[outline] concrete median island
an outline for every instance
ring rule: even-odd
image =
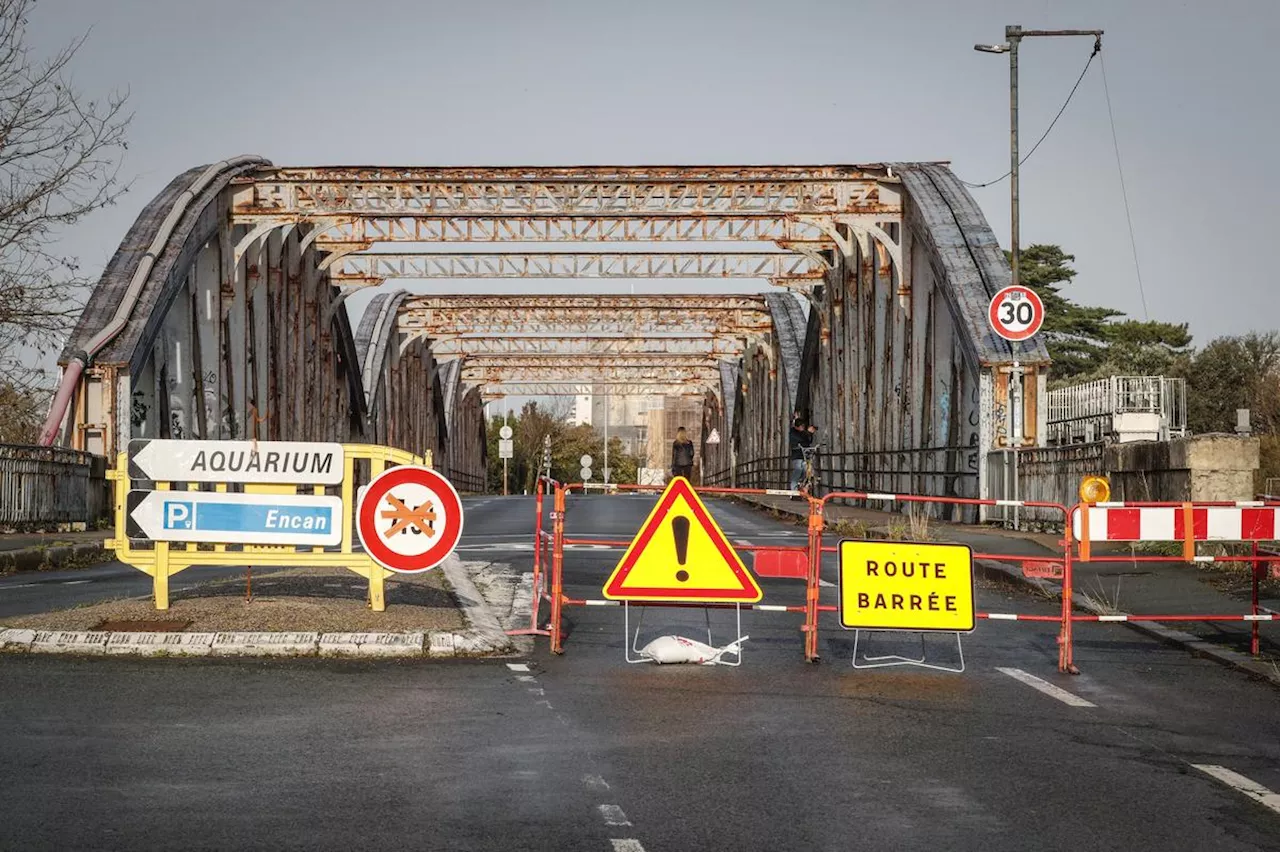
[[[158,612],[148,596],[115,599],[47,612],[0,619],[0,651],[13,651],[180,656],[232,655],[444,657],[502,655],[513,650],[471,579],[471,572],[485,563],[462,563],[452,556],[442,568],[419,575],[405,575],[387,579],[387,611],[374,613],[367,606],[367,580],[341,569],[299,568],[211,581],[173,592],[170,609]]]

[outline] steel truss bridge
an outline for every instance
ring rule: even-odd
[[[483,489],[486,460],[483,401],[505,395],[651,394],[701,399],[703,438],[714,428],[724,439],[698,448],[704,477],[745,483],[785,455],[788,414],[801,409],[821,428],[835,487],[976,495],[984,491],[984,455],[1014,441],[1034,442],[1042,424],[1046,352],[1038,343],[1008,343],[987,330],[986,303],[1010,278],[998,244],[972,199],[944,164],[930,163],[806,166],[512,167],[280,167],[247,155],[196,168],[175,178],[138,216],[97,286],[61,359],[65,376],[46,430],[47,441],[101,453],[116,453],[133,437],[369,440],[431,454],[465,489]],[[577,279],[669,281],[671,294],[623,296],[586,294]],[[563,296],[485,292],[518,279],[566,282]],[[348,296],[366,286],[380,288],[359,317],[349,311]],[[414,295],[403,282],[428,282],[448,295]],[[1014,361],[1027,369],[1011,393]],[[757,295],[726,291],[755,281]]]

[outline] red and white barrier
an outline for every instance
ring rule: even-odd
[[[1182,506],[1129,506],[1123,503],[1100,503],[1086,509],[1077,506],[1072,512],[1073,535],[1077,541],[1086,540],[1082,512],[1088,511],[1088,541],[1186,541],[1186,509]],[[1242,503],[1235,506],[1196,506],[1191,508],[1192,541],[1269,541],[1280,537],[1280,508],[1251,503]]]

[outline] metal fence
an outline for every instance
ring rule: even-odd
[[[449,469],[448,478],[460,492],[471,493],[484,493],[486,489],[485,475],[478,475],[453,469]]]
[[[1104,442],[1095,442],[1057,447],[996,450],[987,454],[988,494],[989,499],[1035,501],[1073,505],[1078,499],[1079,483],[1084,476],[1104,473]],[[996,506],[988,509],[987,519],[1016,528],[1053,528],[1056,532],[1062,521],[1061,513],[1045,509]]]
[[[978,471],[970,462],[978,456],[975,448],[936,447],[903,450],[839,453],[817,452],[814,463],[819,495],[835,491],[857,491],[942,496],[977,496]],[[702,484],[709,486],[731,486],[741,488],[784,489],[789,485],[791,462],[785,455],[739,463],[731,471],[727,469],[703,476]]]
[[[1049,391],[1047,395],[1047,415],[1048,441],[1059,445],[1102,440],[1112,435],[1118,414],[1154,414],[1160,417],[1160,441],[1187,435],[1186,379],[1157,376],[1113,376],[1106,378]]]
[[[92,525],[108,517],[110,509],[110,491],[105,477],[106,458],[88,453],[55,447],[0,444],[0,527],[33,527],[45,525],[78,524]]]

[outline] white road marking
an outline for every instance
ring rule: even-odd
[[[638,840],[632,839],[611,839],[611,843],[613,848],[613,852],[645,852],[644,848]]]
[[[819,585],[825,587],[832,587],[836,585],[823,579],[819,578]]]
[[[94,582],[91,580],[77,580],[73,581],[63,581],[58,584],[62,585],[77,585],[90,583]]]
[[[997,667],[996,670],[1025,684],[1068,705],[1076,707],[1096,707],[1097,705],[1022,670],[1014,668]]]
[[[632,824],[627,818],[620,806],[612,804],[604,804],[597,807],[607,825],[624,825],[628,826]]]
[[[507,666],[511,671],[528,672],[529,668],[527,664],[521,663],[508,663]]]
[[[519,675],[516,679],[521,682],[536,682],[536,677],[531,675]]]
[[[10,589],[21,588],[34,587],[42,584],[32,583],[24,583],[22,584],[0,585],[0,589]]]
[[[607,791],[611,789],[608,783],[599,775],[587,775],[582,779],[586,785],[593,790],[598,792],[603,791]]]
[[[1280,815],[1280,795],[1246,777],[1219,765],[1192,764],[1193,767],[1201,771],[1254,800]]]

